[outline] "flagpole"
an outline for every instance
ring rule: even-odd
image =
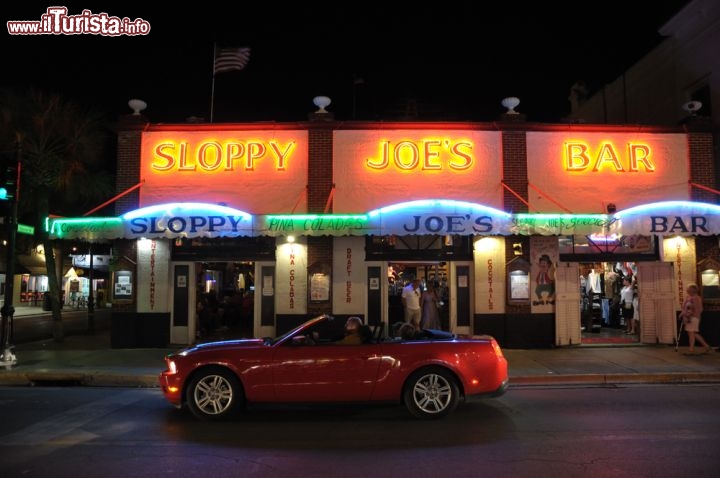
[[[217,52],[217,47],[215,41],[213,44],[213,51],[212,74],[211,98],[210,113],[210,123],[213,123],[214,107],[214,101],[215,79],[215,67]]]

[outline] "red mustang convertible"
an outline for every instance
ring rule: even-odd
[[[159,376],[160,385],[167,400],[179,409],[185,406],[198,418],[206,420],[223,419],[251,404],[357,402],[396,402],[405,406],[411,414],[419,418],[439,418],[450,414],[462,400],[503,395],[509,386],[507,361],[495,339],[489,336],[461,336],[437,330],[426,330],[410,338],[384,337],[380,326],[374,331],[368,331],[364,344],[344,345],[337,340],[342,333],[343,321],[326,314],[311,319],[278,338],[246,339],[201,343],[167,355],[165,359],[167,367]]]

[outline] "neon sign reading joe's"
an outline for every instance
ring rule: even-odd
[[[446,168],[459,171],[467,170],[473,166],[475,160],[473,152],[473,142],[466,140],[454,140],[446,138],[442,139],[423,139],[418,141],[406,140],[396,141],[380,141],[378,157],[366,159],[366,167],[377,170],[384,170],[394,166],[397,170],[441,170]]]

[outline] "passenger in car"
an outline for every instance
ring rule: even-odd
[[[399,337],[403,340],[412,340],[416,338],[417,332],[412,323],[404,323],[398,328],[397,335]]]
[[[353,316],[347,319],[344,330],[344,337],[337,342],[336,343],[344,345],[355,345],[364,343],[367,338],[362,335],[363,323],[361,317]]]

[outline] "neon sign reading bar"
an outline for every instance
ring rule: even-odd
[[[655,172],[655,165],[651,158],[651,148],[645,144],[627,143],[627,153],[625,158],[621,158],[612,142],[601,142],[596,151],[592,151],[588,145],[580,142],[565,142],[565,170],[578,172],[589,171],[596,172],[604,168],[609,168],[617,172],[639,172],[641,168],[646,172]]]

